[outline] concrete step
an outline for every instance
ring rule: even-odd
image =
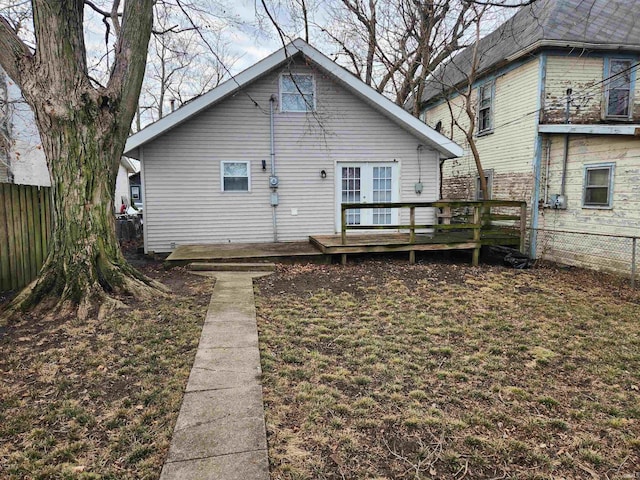
[[[197,262],[188,264],[187,268],[194,271],[223,271],[230,272],[228,271],[237,272],[264,272],[266,271],[270,272],[275,270],[275,263],[219,263]]]

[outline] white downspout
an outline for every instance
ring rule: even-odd
[[[272,218],[273,224],[273,241],[278,242],[277,219],[278,194],[277,193],[278,181],[276,173],[275,154],[274,127],[274,104],[276,100],[276,96],[272,95],[269,100],[270,102],[270,149],[271,175],[269,181],[272,192],[271,193]]]

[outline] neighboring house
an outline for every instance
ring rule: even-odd
[[[492,198],[523,199],[530,204],[530,253],[566,263],[629,271],[631,242],[626,242],[625,252],[595,252],[615,248],[599,246],[597,236],[561,236],[558,231],[584,232],[591,234],[640,236],[640,84],[637,80],[640,57],[640,13],[635,2],[616,0],[540,0],[522,8],[509,20],[492,33],[456,56],[431,79],[422,98],[423,116],[426,123],[439,129],[447,136],[466,146],[467,155],[443,163],[442,198],[477,198],[481,195],[476,167],[461,130],[453,125],[452,114],[466,128],[463,97],[459,94],[468,84],[471,59],[476,47],[479,63],[478,74],[472,82],[476,125],[474,135]]]
[[[28,185],[50,186],[51,182],[39,134],[33,113],[22,97],[20,91],[0,67],[0,182]],[[116,212],[120,211],[121,204],[130,205],[128,176],[138,170],[132,161],[125,157],[121,157],[115,189],[114,208]]]
[[[439,198],[439,160],[462,154],[461,147],[412,116],[303,41],[298,39],[226,82],[129,138],[124,154],[140,159],[145,213],[145,252],[166,252],[181,244],[289,241],[306,239],[312,234],[332,234],[340,230],[340,203],[344,201],[434,201]],[[366,210],[350,215],[349,222],[363,225],[390,224],[398,221],[394,210]],[[423,223],[434,222],[434,211],[424,211]],[[422,183],[422,193],[416,193],[417,182]]]
[[[130,194],[130,198],[133,205],[137,208],[143,208],[144,202],[142,194],[141,175],[139,171],[129,176]]]
[[[137,171],[131,160],[123,156],[121,159],[116,180],[114,200],[114,209],[117,214],[121,211],[121,206],[124,205],[127,207],[131,206],[130,191],[130,184],[129,177]]]
[[[29,185],[51,186],[44,153],[41,144],[39,135],[31,109],[22,98],[20,90],[0,67],[0,182],[5,182]]]

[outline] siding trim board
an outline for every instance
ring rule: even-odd
[[[534,139],[534,155],[532,165],[534,177],[534,185],[531,202],[531,226],[529,242],[529,256],[535,259],[537,250],[537,237],[536,232],[538,227],[539,217],[540,192],[542,185],[542,176],[543,136],[540,131],[540,123],[543,112],[543,107],[545,103],[545,95],[547,68],[547,56],[544,52],[539,55],[538,91],[536,107],[538,111],[536,117],[537,133]],[[546,197],[543,201],[547,201]]]
[[[139,150],[140,172],[140,186],[142,191],[143,207],[143,224],[145,224],[143,227],[143,239],[144,253],[147,254],[149,253],[148,246],[148,230],[147,226],[149,221],[144,202],[146,198],[146,188],[145,173],[144,152],[144,148],[141,147]]]

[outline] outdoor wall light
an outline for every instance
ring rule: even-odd
[[[327,176],[327,174],[325,170],[321,170],[320,175],[322,179],[325,179]]]
[[[265,171],[266,171],[266,160],[263,159],[262,162],[262,170]]]

